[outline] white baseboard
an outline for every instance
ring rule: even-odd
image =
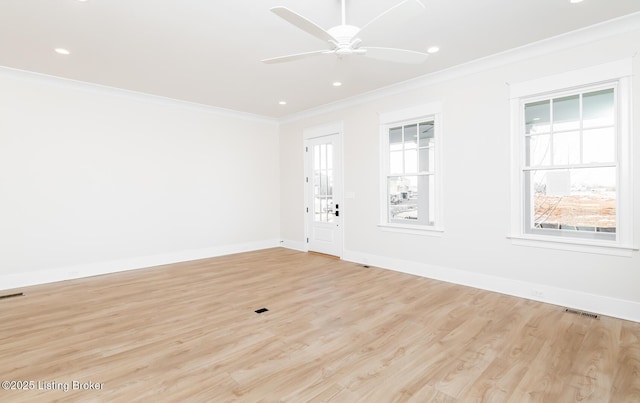
[[[0,276],[0,291],[73,279],[113,273],[144,268],[201,259],[232,254],[277,247],[281,245],[279,240],[273,239],[246,243],[220,246],[199,249],[174,252],[166,254],[131,258],[71,266],[61,267],[53,269],[32,272],[11,274]]]
[[[284,247],[285,248],[294,250],[302,252],[307,252],[308,250],[307,244],[303,242],[301,242],[290,240],[285,240],[282,240],[280,246]]]
[[[633,321],[640,322],[640,303],[566,289],[492,276],[416,262],[345,250],[342,259],[349,261],[467,286],[591,312]],[[0,290],[8,290],[35,285],[125,271],[238,253],[271,248],[279,246],[303,252],[307,251],[306,244],[302,242],[272,239],[254,242],[175,252],[168,254],[133,258],[64,267],[48,270],[24,273],[11,274],[0,276]]]
[[[633,301],[625,300],[573,290],[532,283],[460,270],[410,261],[345,250],[343,259],[349,261],[448,282],[538,301],[632,321],[640,322],[640,303]]]

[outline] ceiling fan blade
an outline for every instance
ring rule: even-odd
[[[315,51],[289,55],[271,58],[261,60],[261,62],[268,64],[287,62],[306,58],[322,54],[333,53],[332,51],[324,50]]]
[[[372,47],[363,47],[359,49],[366,50],[365,56],[375,59],[408,64],[419,64],[424,62],[428,58],[429,54],[411,50],[394,48]]]
[[[296,13],[282,6],[278,6],[269,9],[274,13],[300,29],[324,41],[337,41],[334,37],[315,23]]]
[[[360,30],[356,36],[360,38],[368,39],[371,37],[386,37],[390,29],[396,29],[402,26],[403,23],[413,17],[417,16],[425,10],[425,7],[420,0],[404,0],[376,17],[368,23]]]

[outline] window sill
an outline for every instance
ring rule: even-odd
[[[402,233],[416,235],[441,237],[444,231],[444,230],[440,228],[434,227],[418,226],[412,225],[390,224],[378,224],[378,228],[382,231],[389,232]]]
[[[543,248],[550,249],[571,251],[598,254],[627,257],[631,257],[633,252],[639,249],[633,246],[578,239],[551,239],[547,237],[543,237],[532,235],[513,235],[506,237],[511,240],[513,245]]]

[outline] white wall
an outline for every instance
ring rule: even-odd
[[[376,93],[281,122],[280,129],[275,122],[148,96],[8,70],[0,68],[0,289],[174,262],[277,245],[280,238],[285,245],[304,246],[303,129],[340,120],[344,123],[345,191],[356,196],[345,200],[342,211],[345,219],[344,259],[356,261],[640,321],[640,254],[636,251],[629,258],[515,246],[508,240],[510,179],[509,130],[509,84],[634,56],[640,49],[640,30],[612,34],[587,44],[550,43],[533,48],[526,59],[518,52],[483,61],[390,89],[385,96]],[[444,143],[444,236],[428,237],[379,231],[378,225],[379,141],[378,114],[433,101],[443,102]],[[636,207],[636,244],[640,235],[640,110],[640,60],[634,57],[634,139]]]
[[[312,114],[290,118],[280,128],[282,237],[290,244],[299,244],[304,238],[303,215],[286,213],[300,211],[303,201],[302,133],[304,128],[340,120],[344,122],[344,155],[345,191],[355,194],[355,198],[344,200],[345,233],[344,237],[345,259],[394,269],[440,279],[640,321],[640,254],[635,250],[630,258],[517,246],[507,239],[510,215],[510,133],[509,84],[631,57],[640,51],[640,29],[635,31],[612,34],[586,44],[549,43],[530,47],[529,57],[523,49],[416,81],[414,89],[408,84],[375,94],[335,107],[321,109]],[[419,236],[381,231],[377,226],[379,218],[379,114],[434,101],[443,102],[444,152],[444,233],[442,237]],[[640,193],[640,57],[635,57],[633,63],[635,190],[638,197]],[[640,199],[636,198],[636,245],[640,230]]]
[[[0,289],[185,260],[278,245],[279,233],[279,179],[277,122],[154,97],[10,70],[3,68],[0,72]]]

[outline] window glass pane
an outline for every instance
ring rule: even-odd
[[[403,176],[401,177],[388,177],[389,215],[389,220],[418,220],[418,176]]]
[[[313,181],[314,179],[314,195],[318,195],[320,194],[320,190],[321,184],[320,185],[321,178],[320,171],[315,171]]]
[[[417,147],[417,124],[412,124],[414,125],[409,125],[404,127],[404,148],[407,149],[412,149]]]
[[[396,212],[392,207],[399,204],[403,201],[402,191],[405,189],[402,182],[403,177],[393,176],[387,177],[388,207],[389,205],[389,219],[393,218],[392,212]]]
[[[427,145],[424,141],[428,141],[434,137],[434,122],[432,121],[430,122],[426,122],[420,123],[419,127],[420,133],[420,147],[423,147]]]
[[[418,170],[417,151],[416,149],[412,149],[410,150],[406,150],[404,151],[405,173],[417,173]]]
[[[557,98],[553,100],[553,131],[570,130],[575,130],[580,128],[580,114],[579,95],[569,96],[570,97]]]
[[[434,159],[435,149],[433,148],[421,148],[419,151],[419,168],[420,172],[433,172],[435,168],[435,157]]]
[[[394,151],[390,153],[390,173],[395,174],[399,173],[403,173],[403,151]]]
[[[326,164],[326,144],[322,144],[321,146],[320,144],[320,169],[326,169],[327,165]]]
[[[332,198],[328,198],[327,201],[327,222],[330,223],[334,221],[335,217],[335,212],[334,203]]]
[[[526,162],[528,166],[540,166],[549,165],[551,160],[550,156],[551,152],[550,147],[550,135],[538,135],[534,136],[526,137]]]
[[[605,90],[587,93],[583,94],[583,127],[587,128],[605,126],[614,124],[614,90],[612,89]]]
[[[580,231],[605,232],[616,233],[616,168],[610,168],[584,168],[565,170],[533,171],[527,173],[532,178],[532,188],[533,224],[535,228],[544,228]]]
[[[321,197],[314,197],[314,220],[318,222],[322,221],[321,204]]]
[[[585,130],[583,133],[583,163],[614,162],[615,160],[615,143],[614,128],[604,128],[602,129]]]
[[[320,189],[321,195],[327,195],[328,193],[328,183],[327,179],[328,179],[326,175],[326,171],[322,171],[320,172],[321,184]]]
[[[332,144],[327,144],[327,167],[328,169],[332,169],[333,167],[333,155]]]
[[[420,178],[427,181],[426,189],[428,189],[428,193],[427,197],[422,197],[427,200],[428,220],[428,225],[434,225],[435,223],[435,178],[432,176],[423,176]],[[422,195],[423,192],[421,192],[422,187],[420,187],[420,194]]]
[[[429,175],[422,175],[415,177],[417,182],[417,190],[411,194],[417,207],[418,215],[417,214],[416,224],[423,225],[434,225],[434,221],[435,213],[433,207],[435,202],[434,195],[433,176]]]
[[[546,133],[550,131],[550,100],[525,104],[525,129],[527,134]]]
[[[390,151],[402,150],[402,128],[400,127],[396,127],[398,128],[393,128],[389,130],[389,145]]]
[[[554,134],[553,139],[553,164],[555,165],[580,164],[580,132],[568,132],[566,133],[562,133]]]
[[[425,147],[433,144],[434,136],[434,122],[419,123],[419,147]]]
[[[327,190],[326,195],[332,196],[330,195],[334,194],[332,193],[333,187],[333,171],[331,170],[327,170],[325,173],[327,180]]]
[[[327,220],[327,200],[326,198],[322,198],[321,200],[320,198],[321,208],[321,221],[326,222]]]
[[[313,160],[314,164],[314,168],[315,170],[320,169],[320,147],[319,145],[315,145],[313,148],[314,157]]]

